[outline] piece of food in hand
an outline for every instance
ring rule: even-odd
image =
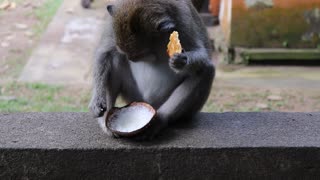
[[[179,37],[179,33],[176,31],[174,31],[170,36],[170,40],[167,46],[167,51],[168,55],[172,58],[174,54],[178,54],[182,52],[182,47],[180,43]]]
[[[135,102],[121,108],[114,108],[110,111],[109,112],[106,119],[106,124],[108,129],[113,133],[120,136],[126,137],[133,136],[141,132],[148,127],[151,123],[156,114],[156,112],[152,106],[146,103],[140,102]]]

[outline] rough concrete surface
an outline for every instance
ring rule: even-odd
[[[271,179],[277,177],[307,178],[320,176],[320,113],[223,113],[219,114],[211,113],[201,113],[193,121],[175,125],[164,131],[160,137],[150,142],[136,142],[132,140],[110,138],[101,132],[96,121],[88,113],[13,113],[13,114],[0,114],[0,179],[85,179],[191,179],[236,178],[236,179],[261,178]]]

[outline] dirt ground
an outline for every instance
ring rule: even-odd
[[[14,80],[18,76],[29,56],[33,47],[35,46],[39,36],[37,36],[36,27],[40,21],[35,13],[38,8],[42,6],[45,1],[43,0],[36,1],[30,0],[26,0],[24,1],[10,1],[12,2],[16,2],[16,7],[12,9],[0,10],[0,63],[0,78],[3,83],[3,81]],[[4,2],[3,0],[0,3],[0,4]]]
[[[47,0],[41,0],[37,1],[31,0],[17,1],[16,8],[9,10],[0,10],[0,107],[0,111],[64,111],[87,111],[87,106],[90,95],[90,87],[79,87],[57,86],[33,84],[19,84],[16,80],[41,36],[43,30],[36,28],[43,23],[36,12]],[[223,79],[218,78],[214,83],[211,94],[203,110],[204,112],[247,111],[284,111],[292,112],[294,111],[303,112],[320,111],[320,94],[318,90],[306,89],[264,87],[256,86],[258,87],[250,86],[250,87],[234,85],[225,83]],[[77,93],[77,97],[73,96]],[[0,0],[0,3],[4,0]]]
[[[291,89],[277,88],[266,88],[238,86],[234,86],[227,84],[218,80],[214,84],[212,88],[211,94],[203,110],[203,111],[208,112],[212,111],[217,112],[222,112],[235,111],[239,112],[258,111],[273,111],[296,112],[312,112],[320,110],[320,94],[318,90]]]

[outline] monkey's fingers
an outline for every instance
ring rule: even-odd
[[[97,98],[96,96],[92,98],[90,104],[89,103],[89,108],[91,112],[95,118],[102,117],[106,111],[107,110],[106,106],[107,107],[106,103],[103,99],[99,98]]]

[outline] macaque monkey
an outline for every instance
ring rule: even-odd
[[[113,107],[118,96],[121,95],[128,103],[136,101],[150,103],[157,111],[157,124],[153,126],[150,130],[143,135],[146,138],[151,138],[170,123],[178,120],[181,121],[192,118],[202,107],[205,103],[208,97],[215,74],[215,69],[210,57],[212,52],[206,29],[197,11],[190,0],[116,0],[112,5],[108,5],[107,9],[110,15],[106,21],[100,44],[97,47],[94,65],[94,80],[92,97],[89,107],[95,117],[101,117]],[[169,41],[169,36],[174,31],[179,32],[180,40],[183,50],[180,54],[174,54],[171,58],[167,53],[167,45]]]

